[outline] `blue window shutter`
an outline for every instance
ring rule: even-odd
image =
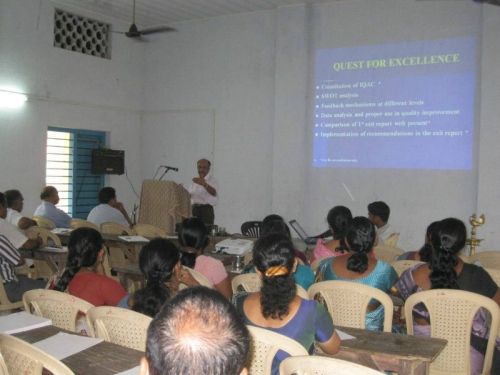
[[[98,192],[104,185],[104,175],[93,175],[91,172],[91,158],[92,150],[105,147],[106,141],[106,136],[105,132],[82,130],[74,130],[74,153],[73,176],[73,217],[76,218],[86,219],[90,210],[98,204]]]

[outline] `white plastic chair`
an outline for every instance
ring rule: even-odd
[[[495,346],[496,333],[499,328],[499,318],[500,314],[498,305],[491,299],[478,294],[460,290],[442,289],[435,289],[416,293],[410,296],[406,301],[404,308],[408,334],[413,334],[414,330],[413,323],[413,309],[416,304],[423,303],[430,315],[430,323],[431,337],[446,339],[448,343],[444,349],[430,365],[430,375],[470,375],[470,339],[473,320],[476,313],[481,307],[487,310],[491,315],[490,334],[486,351],[482,374],[489,374],[492,362],[493,351]]]
[[[292,357],[289,357],[282,361],[279,368],[280,372],[280,375],[379,375],[382,373],[375,370],[356,363],[334,358],[322,356],[296,356]]]
[[[79,316],[88,313],[86,312],[94,306],[84,300],[66,293],[52,290],[41,289],[29,290],[23,294],[23,301],[25,311],[35,315],[47,318],[52,320],[52,324],[57,327],[77,333],[76,327]]]
[[[251,350],[251,358],[249,370],[249,375],[268,375],[271,373],[272,363],[275,356],[278,351],[281,350],[292,356],[307,356],[308,354],[307,350],[298,342],[290,338],[271,331],[266,329],[252,326],[247,326],[252,337]]]
[[[234,295],[238,292],[244,291],[250,293],[256,292],[260,291],[262,283],[260,277],[255,273],[250,273],[246,274],[241,274],[234,277],[231,281],[232,289]],[[300,285],[296,284],[297,292],[298,296],[304,299],[309,299],[309,295],[307,291]]]
[[[99,337],[107,341],[123,346],[144,352],[146,348],[147,330],[152,318],[134,311],[118,307],[102,306],[91,308],[87,313],[87,320],[90,331],[91,337]]]
[[[390,263],[398,275],[398,278],[406,270],[419,264],[424,264],[424,262],[415,260],[395,260],[397,261],[393,261]]]
[[[60,361],[32,345],[16,337],[4,334],[0,334],[0,350],[5,366],[0,365],[0,372],[8,370],[8,374],[15,375],[27,374],[32,375],[42,375],[43,369],[46,369],[55,375],[74,375],[73,371]]]
[[[390,263],[396,260],[398,256],[402,255],[404,252],[402,249],[395,247],[388,246],[384,244],[380,244],[380,245],[375,246],[373,250],[377,259],[382,260],[388,263]]]
[[[209,288],[214,289],[214,286],[208,278],[199,272],[195,270],[188,267],[183,266],[183,269],[188,271],[191,275],[200,285],[205,286]],[[179,289],[184,289],[188,287],[187,285],[181,283],[179,286]]]
[[[326,305],[326,307],[336,325],[357,328],[365,329],[365,317],[368,305],[372,298],[376,300],[384,307],[384,315],[383,330],[390,333],[392,329],[393,307],[393,302],[389,295],[379,289],[366,285],[350,281],[345,281],[335,280],[333,281],[324,281],[313,284],[308,291],[310,299],[315,299],[319,295]]]
[[[55,223],[51,220],[42,216],[33,216],[32,218],[37,224],[37,226],[50,230],[51,230],[57,227],[56,226]]]

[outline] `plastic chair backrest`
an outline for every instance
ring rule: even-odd
[[[231,281],[232,286],[233,294],[244,291],[250,293],[256,292],[260,291],[262,283],[260,277],[255,273],[249,273],[247,274],[241,274],[234,277]],[[303,287],[296,283],[297,293],[298,296],[304,299],[309,299],[309,295],[307,291]]]
[[[14,310],[19,309],[23,307],[23,302],[21,301],[15,302],[11,302],[6,293],[2,277],[0,275],[0,311]]]
[[[148,224],[144,224],[138,223],[133,228],[136,234],[141,236],[150,237],[166,237],[167,235],[166,231],[165,230],[154,225]]]
[[[400,235],[399,233],[393,233],[384,241],[384,245],[391,247],[397,247]]]
[[[87,313],[87,320],[91,336],[98,337],[110,342],[144,352],[146,348],[147,330],[153,318],[131,310],[118,307],[101,306],[90,309]]]
[[[384,315],[383,330],[390,333],[392,329],[393,307],[393,303],[388,294],[376,288],[352,281],[346,281],[334,280],[332,281],[324,281],[313,284],[308,290],[310,299],[315,299],[319,296],[324,302],[332,318],[336,325],[357,328],[365,329],[365,317],[368,305],[372,299],[379,301],[384,308]]]
[[[56,228],[56,227],[55,223],[51,220],[42,216],[33,216],[32,219],[36,222],[38,226],[49,230]]]
[[[199,272],[195,270],[185,266],[183,266],[183,269],[187,270],[191,275],[200,285],[205,286],[212,289],[214,288],[214,286],[208,278]],[[180,284],[179,289],[184,289],[188,287],[188,286],[184,284]]]
[[[413,309],[416,304],[423,303],[430,315],[430,325],[431,337],[447,339],[447,345],[434,361],[430,363],[430,374],[470,375],[470,337],[474,317],[480,307],[487,310],[491,315],[491,321],[490,332],[497,332],[499,327],[499,306],[491,299],[475,293],[460,290],[442,289],[435,289],[415,293],[406,300],[404,308],[408,334],[413,334]],[[492,362],[492,357],[496,338],[495,334],[490,334],[486,351],[482,374],[489,374]]]
[[[116,235],[134,235],[136,234],[134,230],[130,228],[120,224],[113,222],[105,222],[100,225],[100,227],[101,233],[105,234]]]
[[[10,374],[19,374],[42,375],[44,368],[57,375],[74,375],[73,371],[60,361],[32,345],[16,337],[4,334],[0,334],[0,350],[5,364]]]
[[[249,370],[249,375],[266,375],[271,374],[272,363],[275,355],[279,349],[293,356],[304,356],[308,355],[307,350],[298,342],[290,338],[263,328],[251,326],[247,326],[252,337],[251,350],[251,358]]]
[[[244,236],[256,238],[260,237],[261,226],[262,222],[260,221],[246,221],[248,222],[244,222],[241,226],[241,232]]]
[[[390,263],[396,260],[398,256],[399,256],[405,252],[402,249],[385,245],[386,244],[381,244],[376,246],[373,250],[377,259],[382,260],[388,263]]]
[[[70,227],[71,229],[86,228],[90,228],[100,231],[100,227],[95,224],[89,221],[80,219],[72,219],[70,223]]]
[[[424,264],[424,262],[415,260],[398,260],[390,263],[398,275],[400,277],[402,273],[408,269],[413,267],[419,264]]]
[[[25,230],[26,236],[30,239],[36,239],[38,236],[42,238],[43,246],[51,246],[60,247],[62,246],[60,238],[54,233],[47,229],[37,226],[33,226]]]
[[[322,375],[380,375],[380,372],[356,363],[330,357],[312,355],[314,356],[299,356],[289,357],[283,360],[280,365],[279,370],[280,375],[303,375],[307,374]]]
[[[62,329],[76,332],[76,323],[78,318],[81,313],[85,314],[93,305],[84,300],[66,293],[52,290],[42,289],[35,289],[23,293],[23,302],[25,310],[35,315],[41,316],[52,320],[53,325]]]

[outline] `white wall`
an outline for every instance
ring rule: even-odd
[[[39,203],[39,193],[44,184],[46,130],[50,126],[108,131],[109,147],[126,150],[126,166],[131,180],[138,188],[142,179],[140,168],[140,110],[142,106],[143,80],[142,52],[143,46],[132,42],[123,37],[115,37],[112,42],[112,59],[108,60],[63,50],[52,46],[53,6],[50,1],[14,0],[0,0],[0,88],[12,88],[28,94],[29,99],[23,108],[18,110],[0,111],[0,151],[1,191],[11,188],[20,188],[25,198],[25,214],[30,215]],[[118,194],[130,210],[136,198],[124,176],[113,176],[106,181],[117,188]]]
[[[277,212],[289,219],[297,217],[312,234],[326,229],[325,214],[334,205],[343,204],[349,206],[355,215],[366,215],[366,205],[373,200],[386,200],[392,208],[391,222],[402,231],[402,247],[413,250],[421,245],[426,225],[433,220],[448,216],[455,216],[467,221],[469,214],[485,212],[488,224],[484,227],[485,247],[499,248],[500,236],[492,229],[500,223],[500,202],[494,194],[497,178],[491,172],[495,160],[486,159],[500,135],[493,120],[498,118],[499,77],[494,68],[498,59],[498,7],[483,6],[467,0],[426,2],[410,0],[349,0],[309,6],[303,5],[279,8],[275,11],[260,12],[178,24],[178,33],[156,38],[147,55],[147,75],[145,85],[145,110],[207,110],[215,113],[215,148],[214,167],[221,186],[220,202],[217,208],[216,221],[235,232],[244,220],[258,219],[271,212]],[[313,49],[438,38],[472,33],[478,30],[483,33],[482,78],[490,81],[480,89],[482,102],[478,107],[480,126],[478,165],[473,172],[381,170],[310,170],[309,95]],[[145,149],[147,144],[143,142],[143,154],[151,152],[156,158],[143,157],[143,170],[153,169],[152,160],[160,158],[162,151]],[[153,130],[145,120],[144,129],[150,139],[167,133],[175,123],[169,122],[161,131]],[[354,196],[354,202],[345,190],[344,184]],[[205,143],[196,139],[190,147]],[[193,165],[198,155],[193,155]]]

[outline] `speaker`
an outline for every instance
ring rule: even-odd
[[[124,150],[99,149],[92,150],[91,163],[91,174],[115,174],[120,175],[124,173]]]

